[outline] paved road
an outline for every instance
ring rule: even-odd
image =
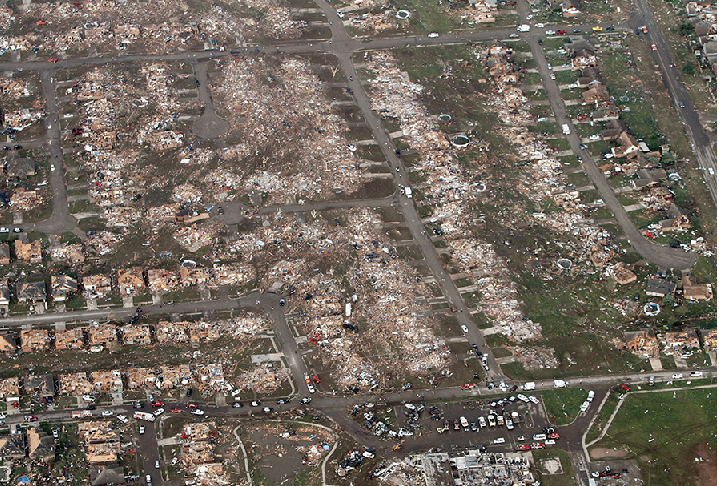
[[[611,211],[633,247],[646,261],[653,263],[662,268],[670,268],[682,270],[690,269],[696,261],[696,254],[683,251],[682,249],[656,244],[644,237],[632,222],[603,173],[601,172],[591,154],[586,150],[580,148],[581,140],[571,119],[567,116],[566,107],[557,82],[551,78],[551,72],[547,66],[547,61],[543,47],[538,42],[539,36],[535,34],[526,36],[537,64],[537,68],[545,87],[550,104],[555,115],[556,121],[559,125],[566,124],[570,127],[571,134],[565,137],[568,141],[573,152],[582,158],[582,164],[585,171],[596,187],[607,208]]]
[[[71,231],[77,224],[76,219],[69,213],[63,163],[63,154],[61,144],[61,132],[59,112],[57,104],[56,87],[54,80],[54,72],[45,71],[41,72],[43,93],[46,100],[46,140],[47,148],[50,153],[50,164],[54,164],[55,170],[50,172],[50,181],[53,191],[53,211],[50,219],[33,225],[36,229],[51,234],[60,234],[66,231]]]
[[[337,56],[340,67],[353,93],[356,103],[373,133],[373,135],[390,167],[396,183],[410,187],[408,175],[396,153],[396,149],[389,134],[384,128],[378,115],[371,108],[371,103],[357,74],[352,58],[356,41],[349,37],[340,18],[334,8],[325,0],[314,0],[331,23],[332,37],[333,42],[331,51]],[[469,331],[467,335],[471,343],[476,343],[483,352],[488,355],[488,379],[493,380],[500,380],[504,378],[501,368],[494,358],[481,332],[474,322],[457,288],[444,267],[435,246],[426,232],[414,205],[414,200],[400,195],[399,208],[424,258],[444,296],[450,304],[458,310],[456,316],[460,324],[466,326]]]
[[[633,0],[633,4],[637,7],[638,15],[633,18],[633,26],[636,28],[646,24],[648,31],[647,41],[656,45],[657,50],[652,52],[655,61],[662,71],[664,82],[668,89],[674,105],[682,121],[696,158],[698,166],[702,173],[713,202],[716,207],[717,172],[716,149],[716,141],[712,142],[705,131],[700,121],[689,94],[685,88],[675,66],[670,49],[654,17],[653,11],[646,0]]]

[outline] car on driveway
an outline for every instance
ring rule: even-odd
[[[620,387],[623,390],[628,392],[632,389],[626,384],[621,384]]]

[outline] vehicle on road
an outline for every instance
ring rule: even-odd
[[[9,233],[9,228],[5,227],[0,227],[0,233]]]
[[[677,379],[681,379],[683,378],[683,374],[681,373],[676,373],[672,375],[672,379],[676,380]]]
[[[567,30],[561,29],[556,32],[561,35],[567,34]]]
[[[56,63],[60,60],[57,58],[51,58],[47,60],[52,63]]]
[[[139,434],[142,435],[145,433],[145,427],[144,425],[140,425],[139,428]]]
[[[150,475],[148,475],[150,474],[146,475],[145,479],[148,486],[152,484],[152,479]]]
[[[493,440],[493,444],[498,445],[500,444],[504,444],[506,442],[505,438],[499,437],[501,438],[496,438]]]
[[[154,401],[150,404],[154,407],[160,407],[164,406],[164,402],[162,401]]]
[[[23,232],[23,228],[17,227],[15,227],[14,230],[15,233],[21,233]]]
[[[517,31],[520,32],[529,32],[531,27],[527,24],[522,24],[517,27]]]
[[[439,36],[439,34],[434,32],[427,35],[429,36],[427,37],[432,38],[438,38]]]
[[[194,415],[200,416],[204,416],[205,414],[205,412],[203,410],[199,409],[194,409],[190,412]]]
[[[545,35],[549,36],[554,35],[557,33],[553,30],[547,30],[545,33]]]
[[[236,402],[231,406],[234,408],[242,408],[244,405],[240,402]]]
[[[300,404],[307,404],[311,402],[312,398],[310,397],[305,397],[300,400]]]
[[[468,333],[469,330],[468,329],[466,325],[461,325],[461,328],[464,333]]]
[[[600,26],[595,26],[591,29],[594,31],[601,31],[604,29]]]
[[[657,51],[657,47],[655,43],[653,43],[652,42],[651,47],[653,51]]]
[[[113,415],[113,412],[111,411],[104,411],[100,414],[104,417],[108,417]]]
[[[176,408],[172,408],[170,411],[174,413],[181,413],[181,409],[178,407],[174,407]]]
[[[57,169],[55,169],[55,165],[53,164],[51,164],[50,168],[51,172],[53,172]]]
[[[159,461],[155,461],[155,467],[156,469],[160,469],[160,463]]]
[[[253,407],[257,407],[261,405],[261,402],[256,400],[254,400],[249,404]]]

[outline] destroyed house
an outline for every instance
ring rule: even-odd
[[[179,285],[179,278],[176,272],[171,271],[164,269],[149,269],[147,272],[147,279],[149,287],[153,293],[165,293],[173,290]]]
[[[0,458],[7,460],[16,459],[24,459],[26,455],[25,435],[21,433],[17,433],[6,436],[0,436]]]
[[[8,279],[0,279],[0,315],[6,315],[8,311],[10,302],[10,288],[8,283]]]
[[[91,299],[103,298],[112,292],[112,281],[110,277],[103,275],[96,275],[92,276],[83,277],[83,285],[85,297]]]
[[[15,353],[17,346],[17,340],[14,335],[7,333],[3,333],[5,334],[0,334],[0,353]]]
[[[62,275],[53,275],[51,278],[51,292],[53,300],[58,301],[64,301],[78,290],[78,285],[76,280],[71,277]]]
[[[152,389],[157,388],[157,378],[154,372],[147,368],[131,368],[126,373],[126,379],[128,390],[137,390],[146,388],[150,388]]]
[[[27,430],[27,436],[28,456],[33,459],[49,463],[55,461],[55,441],[53,437],[42,431],[34,427],[32,427]]]
[[[665,347],[664,353],[668,355],[681,355],[681,354],[697,350],[700,348],[699,335],[696,329],[687,329],[687,330],[675,332],[665,332],[661,340]]]
[[[78,264],[84,262],[84,256],[82,244],[69,244],[63,246],[55,247],[50,250],[52,260],[55,262],[61,262],[71,264]]]
[[[95,391],[114,393],[120,393],[123,389],[123,384],[120,370],[112,370],[110,371],[97,371],[91,372],[89,378]]]
[[[16,294],[19,302],[44,302],[47,298],[45,281],[39,281],[37,282],[18,282],[16,285]]]
[[[128,345],[150,345],[151,343],[150,325],[140,324],[128,324],[121,327],[120,329],[123,344]]]
[[[18,261],[23,262],[36,264],[37,263],[42,263],[42,249],[41,242],[38,240],[28,243],[20,240],[15,240],[15,253]]]
[[[30,374],[23,379],[23,390],[25,394],[37,394],[43,397],[54,396],[56,392],[53,375],[51,374],[38,375]]]
[[[210,279],[210,271],[206,268],[200,268],[186,265],[182,265],[180,269],[180,281],[183,286],[199,285],[208,283]]]
[[[89,380],[86,372],[79,372],[62,375],[59,378],[59,393],[69,395],[84,395],[92,393],[93,389],[92,383]]]
[[[626,348],[633,353],[646,358],[659,357],[659,342],[653,330],[649,329],[645,329],[634,332],[626,332],[624,333]]]
[[[113,324],[98,324],[87,327],[88,343],[89,346],[107,345],[117,341],[117,327]]]
[[[10,263],[10,249],[8,244],[2,243],[4,244],[0,244],[0,265],[6,265]]]
[[[65,329],[59,330],[55,332],[54,341],[55,349],[59,350],[68,349],[80,349],[84,347],[84,335],[83,328],[75,327],[77,328]]]
[[[12,377],[6,379],[0,380],[0,399],[4,399],[9,400],[13,398],[19,398],[20,389],[19,384],[19,379],[16,377]]]
[[[21,352],[35,352],[44,351],[48,349],[50,345],[50,338],[49,331],[45,329],[32,329],[28,330],[21,330],[20,332]]]
[[[117,272],[118,284],[120,291],[123,296],[133,296],[141,292],[145,288],[145,284],[143,275],[143,271],[141,267],[133,267],[126,269],[120,270]]]

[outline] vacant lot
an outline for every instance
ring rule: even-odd
[[[691,389],[689,390],[634,394],[627,398],[615,418],[606,436],[597,446],[607,448],[623,448],[636,457],[645,479],[649,481],[650,467],[652,484],[657,486],[687,483],[710,484],[706,480],[706,466],[711,466],[715,471],[717,446],[716,435],[717,407],[716,400],[716,389]],[[706,462],[700,463],[694,461],[699,456]]]

